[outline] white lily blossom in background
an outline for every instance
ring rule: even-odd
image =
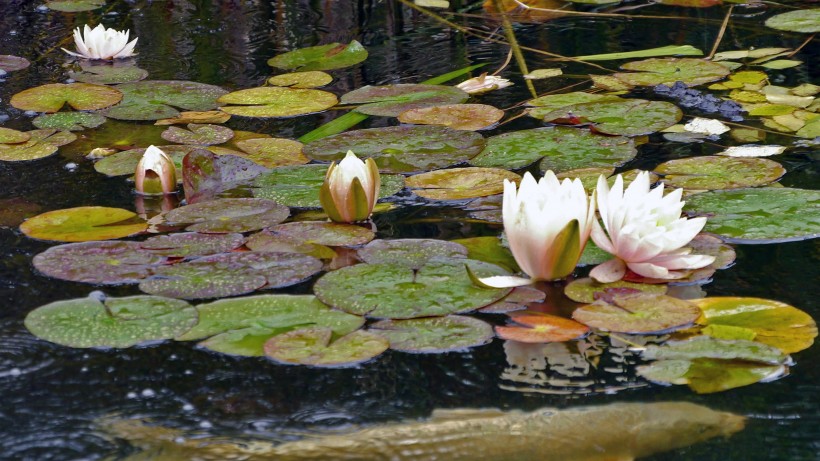
[[[485,73],[481,75],[464,81],[456,85],[456,87],[469,94],[480,94],[511,86],[514,84],[507,79],[495,76],[489,76]]]
[[[378,168],[374,161],[369,158],[365,161],[360,160],[352,151],[348,151],[344,159],[336,165],[335,161],[330,165],[320,192],[320,201],[329,218],[335,222],[351,223],[368,219],[371,214],[379,195],[380,179]]]
[[[138,39],[128,42],[130,30],[123,32],[118,31],[114,29],[107,29],[101,24],[92,29],[86,24],[82,35],[79,28],[75,29],[74,34],[74,40],[77,51],[73,52],[63,48],[63,51],[73,56],[88,59],[107,60],[112,59],[129,57],[134,55],[134,49]]]
[[[155,146],[151,145],[146,150],[136,167],[135,172],[135,188],[139,194],[146,195],[172,194],[176,192],[177,183],[176,168],[172,159],[163,151]]]
[[[625,275],[627,267],[638,275],[650,278],[673,279],[685,277],[689,270],[702,268],[714,262],[714,256],[690,254],[692,250],[685,247],[701,230],[707,221],[705,217],[688,219],[681,216],[683,206],[682,189],[677,189],[664,196],[664,185],[651,190],[649,172],[641,172],[624,191],[623,176],[618,175],[611,190],[605,178],[599,177],[596,191],[599,212],[603,223],[603,228],[596,219],[593,226],[591,237],[597,246],[616,257],[596,267],[591,271],[590,276],[599,282],[607,283],[619,280]]]

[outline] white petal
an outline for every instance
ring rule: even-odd
[[[495,288],[510,288],[530,285],[534,284],[534,280],[526,278],[511,276],[491,276],[493,277],[480,278],[477,280],[488,287]]]
[[[600,283],[611,283],[620,280],[624,277],[626,270],[626,265],[622,260],[615,258],[599,265],[592,269],[589,276]]]

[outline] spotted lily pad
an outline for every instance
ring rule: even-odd
[[[465,349],[482,345],[491,341],[494,335],[492,326],[483,321],[471,317],[452,315],[448,316],[400,320],[384,320],[377,322],[369,327],[368,331],[384,337],[389,341],[391,349],[416,353],[439,353]]]
[[[444,126],[455,129],[475,131],[490,128],[497,124],[504,115],[504,111],[485,104],[447,104],[406,110],[397,115],[401,123]]]
[[[215,298],[241,295],[263,288],[275,288],[292,285],[303,281],[322,269],[322,261],[306,255],[291,253],[253,252],[235,252],[219,254],[200,258],[194,260],[161,267],[154,271],[154,276],[141,282],[139,287],[142,291],[152,294],[186,299]]]
[[[669,160],[655,168],[655,172],[663,176],[662,181],[669,186],[697,190],[732,189],[765,185],[773,182],[780,178],[786,171],[780,163],[768,159],[744,157],[706,156]]]
[[[700,310],[694,305],[688,302],[667,296],[641,293],[642,294],[616,295],[612,297],[612,303],[598,301],[592,304],[580,307],[573,312],[572,318],[588,326],[605,331],[635,334],[658,334],[673,331],[692,324],[700,314]]]
[[[219,124],[227,122],[232,117],[228,114],[217,110],[213,110],[209,111],[182,111],[179,116],[171,118],[157,120],[154,125],[164,126],[167,125],[195,123],[204,124]]]
[[[486,146],[479,155],[469,161],[474,166],[513,169],[522,168],[544,158],[542,168],[559,172],[582,167],[616,167],[632,159],[637,153],[634,143],[630,138],[605,136],[592,133],[588,130],[565,127],[546,127],[506,133],[488,138]]]
[[[298,238],[305,242],[331,246],[351,246],[362,245],[374,239],[375,235],[370,229],[364,227],[351,224],[337,223],[322,221],[323,222],[314,222],[307,221],[303,222],[292,222],[269,227],[268,231],[273,234],[283,235]]]
[[[103,116],[95,113],[77,112],[59,112],[51,114],[44,114],[35,118],[32,122],[37,128],[44,129],[55,129],[63,131],[81,131],[87,128],[95,128],[103,124],[107,119]]]
[[[394,84],[381,86],[365,86],[343,95],[341,99],[341,104],[363,104],[355,110],[363,114],[394,117],[408,110],[448,104],[457,104],[465,101],[470,97],[467,93],[455,87],[442,85],[412,84]]]
[[[84,83],[61,84],[57,83],[43,85],[25,90],[14,95],[10,101],[11,105],[21,110],[50,113],[57,112],[66,104],[77,110],[91,110],[104,109],[120,102],[123,98],[121,91],[107,86]]]
[[[28,133],[19,131],[8,128],[0,127],[0,144],[17,144],[22,143],[28,141],[32,136]]]
[[[20,70],[28,67],[31,63],[26,59],[21,57],[10,55],[0,55],[0,71],[9,72]]]
[[[597,299],[603,295],[621,294],[630,292],[635,293],[641,292],[650,294],[663,295],[667,293],[667,286],[660,284],[648,284],[619,281],[611,283],[600,283],[588,277],[574,280],[565,286],[564,292],[566,296],[574,301],[582,303],[592,303]]]
[[[207,234],[191,232],[155,236],[139,243],[138,246],[152,254],[180,258],[209,255],[231,251],[243,245],[245,239],[242,234],[237,233],[217,234]]]
[[[147,149],[145,148],[139,148],[118,152],[108,156],[98,161],[94,165],[94,169],[98,172],[110,176],[116,176],[133,175],[137,165]],[[177,172],[181,171],[183,157],[194,149],[192,146],[175,145],[157,146],[174,161]],[[181,175],[177,173],[177,177],[181,179]]]
[[[285,166],[300,165],[308,163],[309,159],[302,154],[303,144],[297,141],[284,138],[254,138],[239,141],[235,144],[243,151],[239,155],[249,159],[260,165],[270,168]]]
[[[306,254],[321,259],[331,259],[337,256],[336,252],[327,246],[306,241],[300,236],[296,236],[287,234],[270,232],[269,230],[264,230],[249,236],[246,246],[253,251],[267,251]]]
[[[102,64],[82,62],[80,64],[82,71],[78,72],[71,71],[68,74],[70,78],[80,82],[86,83],[103,85],[127,83],[140,81],[145,79],[149,75],[147,71],[130,64],[108,63]]]
[[[371,242],[357,251],[359,256],[365,263],[376,264],[388,263],[417,270],[435,258],[467,258],[467,250],[464,246],[454,242],[432,239],[403,239],[389,240],[379,239]]]
[[[468,168],[460,168],[437,170],[412,176],[406,180],[406,184],[416,195],[433,200],[456,200],[486,196],[502,193],[504,189],[504,181],[508,180],[517,184],[520,179],[519,175],[500,168],[490,168],[470,167]]]
[[[308,143],[302,151],[309,158],[322,161],[340,161],[350,149],[361,158],[372,157],[382,173],[408,173],[428,171],[464,162],[477,155],[484,146],[484,138],[476,133],[434,126],[400,126],[349,131]]]
[[[732,243],[771,243],[809,239],[820,237],[820,191],[799,189],[763,187],[757,188],[712,191],[694,195],[687,198],[685,211],[692,215],[704,215],[709,217],[704,230],[717,234]]]
[[[722,340],[707,336],[697,336],[683,341],[668,341],[661,345],[648,345],[641,355],[645,360],[690,360],[698,358],[705,358],[731,360],[741,360],[771,364],[782,364],[786,362],[788,356],[778,348],[757,342],[742,340]]]
[[[232,155],[216,155],[204,149],[196,149],[184,156],[182,164],[182,172],[183,186],[187,203],[192,204],[213,199],[221,192],[249,183],[267,169],[246,158]]]
[[[46,2],[46,6],[50,9],[63,12],[80,12],[89,11],[103,7],[105,4],[105,0],[51,0]]]
[[[34,130],[24,133],[30,138],[24,142],[5,144],[0,144],[0,161],[26,161],[35,160],[49,156],[57,152],[59,147],[70,143],[77,139],[76,135],[70,132],[58,131],[54,129],[42,129],[38,130]]]
[[[297,166],[280,167],[260,175],[254,182],[254,197],[271,199],[288,206],[306,208],[320,208],[319,192],[326,176],[327,165],[295,165]],[[399,175],[381,174],[381,184],[379,197],[382,198],[397,194],[404,186],[405,179]]]
[[[39,338],[62,345],[79,348],[125,348],[144,343],[169,339],[190,329],[197,321],[197,310],[185,301],[153,296],[136,296],[121,298],[106,298],[101,300],[96,296],[55,302],[39,307],[28,314],[25,320],[25,325],[31,333]]]
[[[227,92],[221,88],[216,86],[187,81],[159,81],[146,80],[138,82],[128,83],[115,86],[124,95],[121,103],[105,111],[107,117],[123,120],[156,120],[180,116],[178,109],[193,111],[208,111],[218,107],[216,100]]]
[[[568,93],[563,93],[544,96],[528,101],[527,105],[534,107],[526,113],[532,117],[542,119],[547,114],[562,108],[579,104],[594,102],[603,102],[620,101],[624,100],[616,96],[581,92],[572,92]]]
[[[389,342],[381,336],[365,331],[355,331],[331,342],[333,332],[328,328],[319,328],[314,327],[296,330],[275,336],[267,341],[264,346],[265,354],[277,362],[322,367],[337,367],[354,365],[371,359],[381,354],[389,348]]]
[[[325,91],[310,89],[302,89],[275,87],[260,87],[236,91],[220,97],[217,102],[224,105],[229,104],[233,105],[221,107],[222,111],[232,115],[251,117],[288,117],[313,113],[323,111],[337,104],[338,100],[334,94]]]
[[[32,262],[34,267],[45,276],[76,282],[110,285],[136,283],[151,274],[151,269],[167,261],[165,257],[142,250],[138,242],[114,241],[88,241],[90,242],[71,243],[52,247],[34,257]]]
[[[671,126],[678,122],[682,117],[682,111],[676,106],[668,102],[637,99],[625,99],[618,101],[608,101],[577,104],[560,108],[543,115],[544,121],[577,125],[591,123],[595,131],[611,135],[635,136],[650,134]]]
[[[195,232],[216,233],[239,232],[245,232],[257,230],[277,224],[285,220],[289,215],[289,208],[270,200],[254,198],[222,198],[193,204],[175,209],[165,215],[166,222],[171,225],[190,224],[185,230]]]
[[[772,16],[766,20],[765,25],[768,27],[780,30],[805,33],[815,33],[820,32],[820,9],[800,9]]]
[[[485,289],[474,286],[465,269],[466,264],[480,277],[510,274],[497,266],[478,261],[461,259],[437,259],[430,262],[417,271],[398,264],[362,264],[346,267],[326,274],[315,283],[314,292],[319,299],[326,303],[350,313],[377,318],[412,318],[443,315],[472,311],[498,300],[508,293],[509,289]]]
[[[335,43],[299,49],[282,54],[268,60],[267,64],[273,67],[289,70],[308,71],[319,71],[337,69],[351,66],[363,61],[367,58],[368,54],[365,48],[357,41],[353,40],[347,45]]]
[[[87,206],[50,211],[33,217],[21,224],[20,229],[24,234],[34,239],[74,242],[115,239],[135,234],[146,230],[148,226],[146,222],[138,218],[135,213],[124,209],[94,206]]]
[[[688,86],[692,86],[719,80],[729,75],[730,69],[723,65],[702,59],[690,58],[651,58],[644,60],[627,63],[621,66],[621,69],[639,72],[621,72],[613,74],[615,78],[630,85],[641,86],[652,86],[660,84],[672,85],[679,80]]]
[[[762,363],[701,358],[693,360],[661,360],[637,368],[637,374],[651,381],[666,384],[685,384],[699,394],[719,392],[764,381],[769,381],[781,377],[788,371],[784,365],[770,365]]]
[[[534,312],[519,312],[510,314],[511,320],[519,325],[503,326],[496,326],[495,331],[499,338],[527,343],[537,343],[562,342],[580,338],[588,334],[590,330],[587,326],[567,318]]]
[[[278,75],[268,79],[268,84],[275,86],[295,88],[313,88],[325,86],[333,81],[333,76],[321,71],[307,71],[305,72],[297,72]]]
[[[224,143],[231,139],[234,135],[233,131],[229,128],[218,125],[206,124],[196,124],[192,123],[187,125],[187,130],[174,126],[167,128],[162,134],[162,138],[168,141],[179,144],[204,146]]]

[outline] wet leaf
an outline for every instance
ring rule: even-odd
[[[423,173],[409,177],[406,181],[406,186],[412,190],[416,195],[433,200],[457,200],[487,196],[502,193],[504,189],[504,181],[508,180],[516,184],[520,181],[520,176],[509,171],[498,168],[488,168],[470,167],[439,170]]]
[[[52,247],[34,256],[32,264],[40,273],[48,277],[77,282],[107,285],[137,283],[142,279],[150,275],[152,269],[166,262],[166,258],[161,255],[144,251],[138,242],[114,241],[88,241],[90,242],[71,243]]]
[[[379,239],[371,242],[358,250],[358,255],[364,262],[372,264],[392,264],[416,270],[420,269],[427,263],[436,258],[467,258],[467,249],[458,243],[432,239],[403,239],[389,240]]]
[[[391,349],[407,352],[418,353],[440,353],[461,350],[482,345],[491,341],[494,335],[492,326],[485,322],[472,317],[449,315],[450,316],[400,320],[383,320],[375,323],[369,327],[368,331],[380,335],[389,341]]]
[[[686,189],[697,190],[733,189],[755,186],[762,186],[773,182],[780,178],[786,171],[781,164],[770,160],[758,158],[713,156],[701,156],[667,161],[655,168],[655,172],[663,176],[662,181],[668,186],[676,188],[681,187]]]
[[[682,118],[682,111],[673,104],[662,101],[651,101],[639,99],[627,99],[629,100],[596,102],[579,104],[564,107],[543,115],[543,120],[548,122],[567,123],[575,125],[591,123],[596,131],[607,134],[614,135],[634,136],[650,134],[673,125]]]
[[[765,25],[771,28],[793,32],[810,33],[815,33],[820,32],[820,9],[800,9],[772,16],[766,20]]]
[[[620,67],[625,70],[638,71],[629,73],[623,72],[616,73],[612,76],[628,84],[638,86],[652,86],[660,84],[671,85],[678,81],[684,82],[687,86],[692,86],[719,80],[725,77],[730,73],[729,69],[722,65],[701,59],[687,58],[652,58],[646,60],[627,63]]]
[[[46,6],[50,9],[63,12],[81,12],[94,10],[105,6],[105,0],[51,0],[46,2]]]
[[[0,161],[26,161],[35,160],[49,156],[57,152],[59,147],[70,143],[78,138],[75,134],[68,132],[58,131],[54,129],[42,129],[38,130],[33,130],[25,133],[28,137],[28,141],[9,144],[0,144]]]
[[[566,296],[574,301],[581,303],[592,303],[601,296],[613,296],[613,295],[632,292],[633,293],[641,292],[654,295],[664,295],[667,291],[667,286],[660,284],[650,284],[621,281],[610,283],[600,283],[588,277],[574,280],[565,286],[564,293]]]
[[[511,319],[516,325],[495,327],[496,334],[503,339],[527,343],[562,342],[580,338],[590,333],[588,327],[573,320],[552,315],[533,312],[517,312],[509,314]]]
[[[177,225],[190,224],[185,229],[194,232],[217,233],[240,232],[247,232],[275,225],[285,220],[289,215],[289,208],[270,200],[254,198],[222,198],[193,204],[174,209],[165,215],[165,221],[171,225]]]
[[[740,360],[773,364],[783,364],[787,361],[788,357],[784,352],[775,347],[752,341],[740,340],[722,340],[707,336],[697,336],[681,341],[668,341],[661,345],[648,345],[642,353],[642,357],[647,360],[691,360],[699,358],[704,358],[728,360]]]
[[[155,236],[139,243],[138,246],[151,254],[179,258],[195,257],[227,252],[240,247],[246,241],[241,233],[215,234],[208,234],[189,232]]]
[[[364,47],[357,41],[354,40],[347,45],[337,43],[303,48],[275,56],[267,62],[270,66],[287,70],[310,71],[332,70],[351,66],[363,61],[367,58],[368,54]]]
[[[0,127],[0,144],[17,144],[22,143],[28,141],[32,136],[28,133],[19,131],[8,128]]]
[[[387,340],[378,335],[364,331],[355,331],[331,342],[332,332],[329,328],[317,328],[313,327],[296,330],[276,336],[267,341],[264,346],[265,355],[280,363],[306,365],[320,367],[340,367],[353,365],[367,361],[379,355],[389,348],[389,344]]]
[[[396,117],[403,112],[414,109],[451,104],[458,104],[465,101],[469,98],[468,94],[456,87],[441,85],[415,84],[395,84],[380,86],[365,86],[343,95],[341,99],[341,104],[363,104],[355,109],[356,111],[364,114],[381,116]]]
[[[658,361],[637,368],[637,374],[651,381],[667,384],[687,384],[691,389],[700,394],[719,392],[764,381],[770,381],[783,376],[787,373],[787,368],[782,365],[770,365],[737,361],[732,361],[713,359],[696,359],[692,361],[684,360],[666,360]]]
[[[182,175],[185,196],[188,203],[192,204],[213,199],[221,192],[242,185],[246,185],[263,172],[268,170],[248,159],[232,155],[223,155],[217,156],[207,150],[195,149],[183,158]]]
[[[536,69],[529,72],[528,74],[524,75],[524,79],[535,80],[550,78],[559,76],[563,74],[562,69],[556,68],[547,68],[543,69]]]
[[[138,218],[135,213],[124,209],[94,206],[87,206],[50,211],[33,217],[21,224],[20,229],[24,234],[34,239],[74,242],[115,239],[139,233],[145,231],[148,226],[146,222]]]
[[[87,128],[95,128],[103,124],[107,119],[103,116],[95,113],[77,112],[59,112],[51,114],[44,114],[35,118],[32,122],[37,128],[44,129],[54,129],[64,131],[81,131]]]
[[[301,239],[304,242],[330,246],[353,246],[362,245],[374,239],[375,235],[370,229],[358,225],[328,222],[305,221],[287,223],[269,227],[268,231],[273,234],[283,235]]]
[[[306,89],[325,86],[333,81],[333,77],[325,72],[317,71],[309,71],[305,72],[297,72],[278,75],[268,79],[268,84],[275,86]]]
[[[234,135],[233,130],[219,125],[191,123],[187,125],[187,130],[174,126],[169,127],[161,134],[162,138],[173,143],[179,144],[205,146],[224,143],[231,139]]]
[[[309,159],[302,154],[303,144],[297,141],[283,138],[256,138],[239,141],[235,144],[243,151],[240,155],[268,168],[275,168],[283,166],[301,165],[309,162]]]
[[[21,57],[10,55],[0,55],[0,71],[9,72],[20,70],[27,68],[31,63],[26,59]]]
[[[267,230],[264,230],[249,236],[246,246],[253,251],[265,251],[306,254],[321,259],[332,259],[337,256],[336,252],[327,246],[306,241],[300,236],[296,236],[278,233],[273,233]]]
[[[657,334],[670,332],[692,324],[700,314],[700,310],[694,305],[685,301],[663,295],[647,294],[639,294],[616,295],[612,297],[612,304],[601,301],[577,308],[573,313],[573,319],[593,328],[606,331],[635,334]]]
[[[588,92],[572,92],[568,93],[563,93],[544,96],[528,101],[527,105],[535,107],[527,111],[527,115],[542,120],[545,115],[559,109],[579,104],[594,102],[601,102],[624,101],[621,98],[611,95],[587,93]]]
[[[100,85],[117,84],[135,82],[143,80],[149,76],[148,72],[142,69],[130,64],[109,63],[101,64],[86,62],[80,62],[81,72],[70,71],[68,74],[69,78],[80,82]]]
[[[123,93],[113,87],[83,83],[61,84],[57,83],[44,85],[28,89],[15,94],[10,101],[11,105],[21,110],[28,111],[51,113],[59,111],[66,103],[76,110],[92,110],[103,109],[118,103],[123,99]]]
[[[248,117],[290,117],[323,111],[337,104],[338,100],[334,94],[325,91],[310,89],[302,89],[275,87],[258,87],[236,91],[222,96],[217,100],[221,105],[232,104],[219,109],[229,114]]]
[[[503,246],[501,239],[493,236],[487,236],[485,237],[477,237],[457,239],[452,241],[468,248],[467,258],[483,261],[497,265],[513,273],[519,272],[520,270],[509,248]]]
[[[176,117],[180,115],[179,109],[191,111],[206,111],[214,109],[218,106],[216,99],[228,92],[219,87],[190,81],[160,81],[147,80],[143,81],[123,84],[115,86],[124,95],[121,103],[105,111],[104,115],[111,118],[123,120],[156,120]]]
[[[504,115],[504,111],[488,105],[480,104],[448,104],[407,110],[398,114],[398,118],[401,123],[424,125],[438,125],[460,130],[476,131],[493,127]]]
[[[230,119],[230,115],[220,111],[185,111],[180,113],[178,117],[157,120],[154,124],[162,126],[166,125],[183,124],[195,123],[206,124],[219,124],[227,122]]]

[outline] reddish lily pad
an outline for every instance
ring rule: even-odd
[[[448,316],[400,320],[384,320],[377,322],[369,327],[368,331],[384,337],[389,341],[391,349],[407,352],[418,353],[440,353],[461,350],[482,345],[491,341],[494,335],[492,326],[485,322],[471,317],[452,315]]]
[[[224,105],[230,104],[234,105],[221,107],[222,111],[232,115],[251,117],[289,117],[319,112],[323,111],[337,104],[338,100],[334,94],[325,91],[310,89],[302,89],[275,87],[260,87],[236,91],[220,97],[217,102]]]
[[[406,110],[397,115],[401,123],[424,125],[434,125],[445,126],[453,129],[474,131],[491,128],[497,124],[504,116],[504,111],[488,105],[480,104],[447,104]]]
[[[110,176],[118,176],[133,175],[137,165],[147,149],[145,148],[139,148],[118,152],[108,156],[98,161],[94,165],[94,169],[98,172]],[[182,161],[185,156],[195,148],[191,146],[177,145],[157,146],[172,159],[177,169],[177,178],[181,178],[180,174]]]
[[[218,107],[216,99],[228,92],[219,87],[190,81],[161,81],[145,80],[139,82],[127,83],[115,86],[124,95],[121,103],[105,111],[104,115],[108,117],[123,120],[157,120],[180,116],[180,113],[176,108],[191,111],[208,111]]]
[[[26,59],[21,57],[10,55],[0,55],[0,71],[10,72],[24,69],[28,67],[31,63]]]
[[[441,85],[415,84],[393,84],[381,86],[365,86],[343,95],[341,99],[341,104],[364,104],[355,109],[356,111],[364,114],[381,116],[396,117],[403,112],[414,109],[451,104],[457,104],[465,101],[470,97],[467,93],[456,87]]]
[[[42,129],[40,130],[34,130],[24,133],[29,136],[28,141],[11,144],[0,144],[0,161],[26,161],[35,160],[49,156],[57,152],[59,147],[70,143],[77,139],[76,135],[70,132],[58,131],[54,129]]]
[[[80,62],[81,72],[68,72],[70,78],[80,82],[94,84],[103,85],[127,83],[141,81],[148,77],[148,72],[131,64],[110,63],[100,64],[85,62]]]
[[[245,241],[244,235],[238,233],[216,234],[206,234],[194,232],[155,236],[138,243],[139,247],[152,254],[178,258],[183,258],[195,256],[202,256],[220,253],[228,252],[242,246]]]
[[[278,233],[273,233],[268,230],[264,230],[250,236],[246,242],[246,246],[253,251],[267,251],[306,254],[321,259],[332,259],[337,256],[336,252],[327,246],[306,241],[301,236]]]
[[[289,70],[308,71],[321,71],[349,67],[365,60],[369,54],[358,41],[354,40],[346,45],[335,43],[304,48],[278,55],[268,60],[267,64],[273,67]]]
[[[682,112],[676,105],[662,101],[653,101],[638,99],[623,99],[625,100],[584,103],[567,106],[543,115],[543,120],[549,122],[574,124],[573,125],[591,123],[595,131],[611,135],[635,136],[650,134],[671,126],[677,123],[682,117]]]
[[[187,130],[175,126],[171,126],[162,133],[162,138],[168,141],[179,144],[205,146],[224,143],[231,139],[234,135],[233,130],[219,125],[191,123],[187,125]]]
[[[495,331],[500,338],[520,342],[533,343],[562,342],[580,338],[587,335],[590,331],[587,326],[567,318],[546,314],[531,312],[517,312],[510,315],[512,321],[520,325],[512,326],[496,326]]]
[[[0,127],[0,144],[17,144],[25,142],[29,140],[31,136],[29,133],[19,131],[7,128]]]
[[[302,152],[311,159],[323,161],[340,161],[350,149],[361,158],[372,157],[382,173],[410,173],[428,171],[445,167],[464,162],[477,155],[484,146],[484,138],[476,133],[434,126],[400,126],[349,131],[328,137],[307,144]]]
[[[331,342],[332,330],[328,328],[318,328],[314,327],[296,330],[275,336],[267,341],[264,346],[265,354],[272,359],[280,363],[306,365],[320,367],[340,367],[353,365],[367,361],[381,354],[389,348],[389,344],[387,340],[376,334],[363,331],[355,331]]]
[[[697,190],[732,189],[766,185],[773,182],[780,178],[787,170],[779,163],[771,160],[760,158],[713,156],[695,157],[671,160],[661,164],[655,168],[655,172],[663,176],[662,181],[669,186]]]
[[[213,199],[221,192],[243,185],[247,185],[255,178],[267,169],[245,158],[232,155],[216,155],[204,149],[195,149],[185,156],[182,163],[182,176],[184,192],[189,205]]]
[[[243,151],[239,155],[267,168],[275,168],[283,166],[300,165],[308,163],[309,159],[302,154],[303,144],[297,141],[284,138],[255,138],[239,141],[235,144]]]
[[[371,242],[364,247],[358,250],[359,257],[366,263],[374,264],[389,263],[406,267],[417,270],[435,258],[467,258],[467,249],[458,243],[432,239],[403,239],[389,240],[379,239]]]
[[[57,83],[44,85],[25,90],[14,95],[11,99],[11,105],[21,110],[50,113],[57,112],[66,104],[77,110],[93,110],[104,109],[120,102],[123,98],[122,92],[114,88],[107,86],[83,83],[61,84]]]
[[[185,230],[195,232],[216,233],[245,232],[257,230],[277,224],[285,220],[289,215],[289,208],[270,200],[251,198],[224,198],[197,203],[174,209],[165,215],[166,222],[171,225],[190,224]]]
[[[693,360],[661,360],[637,368],[637,374],[651,381],[666,384],[687,384],[691,389],[700,394],[719,392],[764,381],[770,381],[783,376],[787,373],[787,368],[783,365],[770,365],[761,363],[701,358]]]
[[[676,330],[692,324],[700,314],[700,310],[694,305],[685,301],[663,295],[643,294],[618,295],[612,296],[612,304],[600,301],[579,308],[574,311],[572,318],[590,327],[605,331],[635,334],[660,334]]]
[[[804,33],[815,33],[820,32],[820,7],[813,9],[800,9],[779,14],[771,17],[766,20],[765,25],[768,27],[781,30]]]
[[[60,112],[51,114],[44,114],[35,118],[32,122],[37,128],[44,129],[55,129],[63,131],[81,131],[87,128],[95,128],[103,124],[107,119],[103,116],[95,113],[77,112]]]
[[[574,301],[582,303],[592,303],[603,295],[621,294],[630,292],[635,293],[641,292],[651,294],[662,295],[666,293],[668,289],[666,285],[656,284],[635,283],[624,281],[619,281],[611,283],[600,283],[588,277],[574,280],[567,285],[564,290],[565,295]]]
[[[30,202],[25,199],[17,197],[5,199],[0,199],[0,227],[16,227],[26,219],[36,215],[41,211],[42,207],[35,203]]]
[[[517,184],[521,178],[518,174],[499,168],[468,167],[439,170],[423,173],[409,177],[406,181],[406,185],[417,195],[431,200],[456,200],[494,195],[504,192],[504,181],[508,180]]]
[[[323,221],[324,222],[314,222],[307,221],[303,222],[293,222],[272,226],[267,230],[273,234],[283,235],[301,239],[305,242],[331,246],[353,246],[362,245],[374,239],[375,235],[372,230],[364,227],[351,224],[335,223]]]
[[[50,9],[63,12],[80,12],[89,11],[103,7],[105,4],[105,0],[50,0],[46,2],[46,6]]]
[[[306,89],[325,86],[333,81],[333,77],[325,72],[319,71],[308,71],[304,72],[297,72],[278,75],[268,79],[268,84],[275,86]]]
[[[689,58],[652,58],[644,60],[627,63],[620,67],[625,70],[637,71],[639,72],[621,72],[613,74],[616,79],[628,84],[638,86],[652,86],[660,84],[671,85],[678,81],[684,82],[687,86],[692,86],[719,80],[729,75],[731,71],[726,66],[703,59]]]
[[[138,242],[118,241],[91,241],[87,242],[71,243],[52,247],[34,257],[32,263],[39,272],[46,276],[71,281],[95,284],[110,285],[137,283],[151,274],[152,269],[166,262],[165,256],[143,250]]]
[[[125,209],[94,206],[88,206],[50,211],[33,217],[21,224],[20,229],[24,234],[34,239],[74,242],[115,239],[139,233],[145,231],[149,225],[134,213]]]

